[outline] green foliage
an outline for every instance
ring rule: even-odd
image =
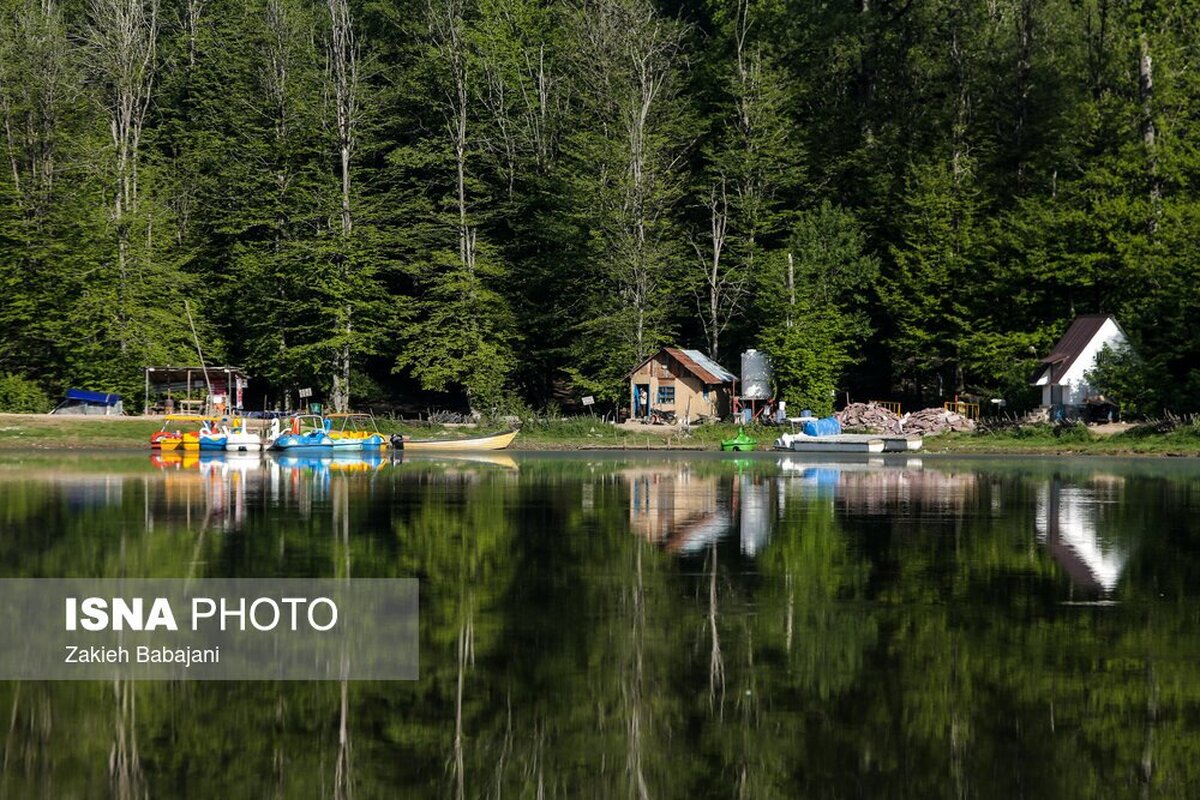
[[[8,373],[0,376],[0,413],[30,413],[35,414],[48,412],[51,407],[50,399],[38,383],[22,375]]]
[[[838,4],[684,2],[667,10],[648,0],[460,0],[351,4],[356,88],[349,165],[350,227],[342,219],[342,167],[328,5],[300,0],[219,0],[158,11],[157,26],[136,25],[138,43],[154,29],[154,57],[122,70],[107,4],[0,2],[0,331],[0,368],[52,386],[71,382],[130,392],[145,362],[193,360],[194,343],[181,303],[187,298],[206,357],[240,363],[266,384],[272,403],[300,386],[331,388],[348,367],[391,395],[416,388],[454,393],[480,407],[542,406],[565,389],[620,403],[627,369],[662,343],[719,350],[720,359],[769,340],[790,393],[819,406],[832,388],[931,404],[963,391],[1029,404],[1028,371],[1078,313],[1114,313],[1143,353],[1157,393],[1147,409],[1200,410],[1200,201],[1200,86],[1192,8],[1178,0],[1148,6],[1063,0]],[[790,249],[810,287],[848,246],[875,261],[851,298],[827,293],[780,312],[782,260]],[[130,85],[146,89],[137,136],[114,137],[112,111]],[[715,278],[705,257],[715,219],[724,227]],[[837,243],[836,230],[855,231],[853,244]]]
[[[905,208],[901,217],[901,242],[893,246],[892,253],[896,268],[885,284],[883,296],[896,326],[896,334],[890,342],[893,360],[916,394],[920,394],[941,375],[945,386],[960,392],[965,386],[961,372],[968,339],[976,322],[968,302],[972,294],[974,273],[980,258],[977,226],[978,192],[970,166],[963,158],[954,166],[941,159],[914,166],[908,182]]]
[[[792,230],[787,253],[774,253],[761,275],[758,290],[757,317],[764,322],[759,344],[771,357],[779,396],[793,407],[806,407],[820,414],[829,413],[847,367],[855,362],[871,329],[867,309],[879,268],[878,260],[866,252],[864,234],[854,214],[825,202],[815,209],[800,214]]]
[[[1120,405],[1124,417],[1138,418],[1161,410],[1155,387],[1161,384],[1162,378],[1156,374],[1130,345],[1114,348],[1107,345],[1096,356],[1095,367],[1084,375],[1085,381],[1097,391]]]

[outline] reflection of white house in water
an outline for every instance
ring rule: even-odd
[[[1119,483],[1100,483],[1087,486],[1064,485],[1056,478],[1038,488],[1035,521],[1038,540],[1047,546],[1053,557],[1067,573],[1072,583],[1082,588],[1111,593],[1116,587],[1130,554],[1118,543],[1106,540],[1100,529],[1099,511],[1103,505],[1118,500]]]
[[[735,478],[737,491],[736,499],[740,510],[740,522],[739,529],[741,550],[743,554],[754,557],[764,548],[770,538],[770,524],[774,510],[771,500],[772,488],[775,482],[760,478],[756,480],[752,475],[740,475]]]

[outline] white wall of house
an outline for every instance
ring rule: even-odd
[[[1097,356],[1106,345],[1113,349],[1117,349],[1128,344],[1127,337],[1112,318],[1106,320],[1065,374],[1057,383],[1062,386],[1062,403],[1066,405],[1083,405],[1086,398],[1096,393],[1085,379],[1085,374],[1094,369]],[[1054,385],[1047,382],[1042,385],[1042,402],[1044,406],[1054,405],[1052,397]]]

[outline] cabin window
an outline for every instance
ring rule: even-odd
[[[703,389],[703,401],[708,402],[710,398],[710,393],[708,388]]]
[[[675,401],[675,386],[659,386],[657,393],[657,398],[656,402],[661,405],[673,405]]]

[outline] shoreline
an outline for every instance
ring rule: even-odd
[[[1055,438],[1049,428],[997,433],[949,433],[924,438],[924,448],[912,455],[1045,456],[1100,456],[1182,458],[1200,457],[1200,431],[1191,426],[1167,433],[1123,433],[1099,435],[1083,429],[1068,431]],[[549,422],[526,423],[510,450],[520,452],[541,451],[566,452],[629,451],[662,452],[718,452],[720,441],[735,435],[739,427],[730,423],[694,427],[689,434],[664,426],[626,424],[615,426],[589,417]],[[150,452],[149,436],[163,426],[162,417],[73,417],[42,415],[0,414],[0,450],[72,451],[113,449]],[[465,427],[380,419],[379,428],[384,434],[399,433],[423,438],[461,438]],[[746,431],[761,444],[756,452],[771,452],[769,445],[780,429],[752,426]],[[480,427],[478,434],[490,432],[489,427]]]

